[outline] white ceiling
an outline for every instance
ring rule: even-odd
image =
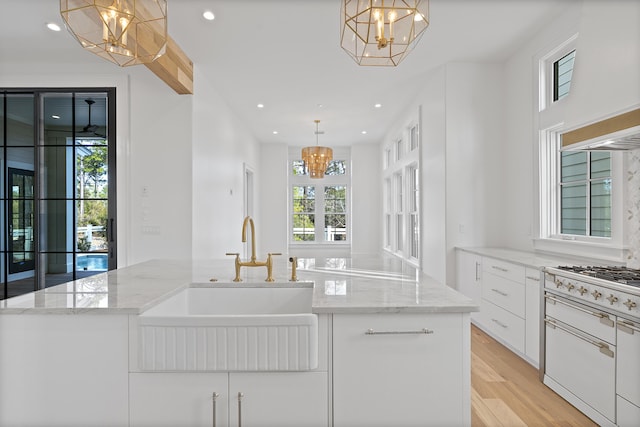
[[[209,78],[229,106],[261,142],[282,142],[295,147],[315,143],[315,119],[321,120],[320,144],[338,146],[364,142],[379,142],[420,90],[421,82],[429,71],[450,61],[503,61],[547,22],[560,14],[573,0],[430,0],[430,25],[417,47],[398,67],[360,67],[339,46],[340,24],[340,0],[169,0],[169,34],[193,60],[196,70],[195,78]],[[9,55],[12,49],[47,48],[39,56],[53,55],[74,60],[103,61],[105,68],[116,66],[82,50],[75,40],[64,31],[55,35],[45,28],[47,21],[61,22],[57,0],[0,0],[0,55]],[[216,17],[214,21],[203,20],[202,13],[206,9],[212,10]],[[383,108],[375,109],[374,103],[381,103]],[[262,110],[255,107],[259,103],[266,105]]]

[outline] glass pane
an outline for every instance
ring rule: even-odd
[[[403,250],[403,230],[404,232],[403,218],[401,214],[397,215],[396,216],[396,248],[399,252]]]
[[[107,198],[108,194],[107,178],[108,167],[107,146],[76,146],[76,180],[77,198]]]
[[[325,172],[326,175],[344,175],[346,172],[346,164],[344,160],[332,160],[327,167],[326,171]]]
[[[563,186],[561,190],[561,234],[586,235],[586,227],[587,197],[586,192],[587,188],[585,184],[579,185]]]
[[[306,169],[304,165],[304,161],[300,160],[294,160],[292,163],[292,173],[297,176],[300,175],[306,175]]]
[[[73,183],[71,179],[73,172],[73,147],[58,147],[48,146],[40,148],[42,166],[43,182],[43,186],[41,190],[44,198],[72,199],[73,195]]]
[[[293,209],[295,213],[305,212],[309,213],[313,213],[315,210],[315,187],[311,186],[293,186]]]
[[[315,241],[315,215],[311,214],[293,214],[293,241]]]
[[[83,140],[87,140],[94,144],[106,145],[107,131],[107,100],[104,94],[82,94],[76,96],[75,103],[76,144]]]
[[[36,290],[35,277],[28,277],[30,278],[16,279],[9,279],[7,289],[8,297],[18,296],[26,293],[31,292]],[[4,296],[1,293],[0,296]]]
[[[13,146],[34,146],[34,141],[35,130],[34,121],[34,99],[33,95],[22,95],[15,94],[6,96],[6,145]]]
[[[5,117],[4,110],[4,94],[0,94],[0,146],[4,145],[5,144],[4,137],[4,115]],[[0,290],[0,297],[2,297],[2,290]]]
[[[419,219],[417,214],[413,214],[409,216],[410,225],[409,223],[410,230],[409,230],[411,242],[410,240],[410,256],[418,259],[419,235]]]
[[[346,214],[325,214],[325,228],[324,232],[326,241],[346,241]]]
[[[611,157],[609,152],[603,151],[595,151],[590,153],[591,161],[591,178],[607,178],[611,176]]]
[[[346,212],[346,186],[328,186],[324,188],[325,206],[325,212],[330,213],[341,213]]]
[[[79,273],[82,272],[94,272],[107,271],[108,267],[108,253],[94,253],[92,254],[78,254],[76,260],[76,269]]]
[[[76,231],[77,241],[77,248],[79,252],[105,252],[109,249],[106,236],[108,217],[107,204],[107,200],[78,200],[76,203],[77,227]]]
[[[561,152],[561,182],[583,181],[587,179],[587,152]]]
[[[554,95],[553,100],[556,101],[561,99],[569,93],[570,89],[576,51],[573,51],[554,63]]]
[[[42,102],[43,108],[43,115],[42,119],[43,125],[43,136],[42,145],[71,145],[72,141],[73,123],[73,101],[72,94],[68,93],[53,93],[51,94],[43,94]]]
[[[409,132],[410,142],[410,150],[414,150],[414,149],[418,148],[418,137],[417,128],[418,127],[415,126],[411,127]]]
[[[391,215],[387,214],[385,216],[385,247],[389,247],[391,244]]]
[[[45,252],[73,252],[75,244],[74,240],[73,207],[73,201],[57,200],[44,200],[40,202],[40,229],[39,233],[41,250]]]
[[[611,180],[607,179],[599,182],[593,182],[591,185],[591,235],[598,237],[611,237]]]

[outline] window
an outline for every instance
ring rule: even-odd
[[[542,111],[557,103],[569,95],[573,76],[574,62],[577,54],[576,46],[577,34],[576,34],[560,45],[551,50],[549,53],[539,58],[539,67],[538,71],[539,77],[539,111]]]
[[[577,152],[560,152],[560,180],[559,184],[560,206],[560,234],[599,237],[611,237],[611,156],[609,152]]]
[[[413,263],[420,264],[420,200],[419,169],[420,159],[419,155],[420,137],[418,125],[414,122],[405,127],[402,135],[388,144],[382,151],[385,160],[384,177],[384,208],[383,235],[384,249]],[[389,159],[389,154],[392,150],[395,154],[394,159]],[[403,141],[407,141],[406,147]],[[388,158],[390,163],[386,164]]]
[[[571,82],[576,51],[572,49],[572,51],[553,63],[553,101],[555,102],[564,97],[570,92]]]
[[[349,181],[350,177],[348,165],[349,154],[348,150],[340,149],[334,149],[334,155],[336,159],[331,161],[322,179],[311,179],[307,173],[303,161],[299,159],[300,149],[291,149],[289,155],[290,159],[290,181],[291,185],[290,200],[291,211],[290,218],[291,229],[290,236],[290,244],[345,244],[349,242]]]
[[[408,215],[409,219],[408,232],[408,243],[409,257],[417,260],[419,257],[419,195],[419,175],[417,165],[413,164],[407,168],[407,174],[408,180],[407,185],[409,193],[408,194]]]

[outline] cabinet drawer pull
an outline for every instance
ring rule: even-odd
[[[633,335],[635,331],[636,332],[640,333],[640,328],[633,323],[629,321],[623,320],[619,320],[617,325],[618,329],[619,330],[627,333]]]
[[[475,279],[477,282],[480,278],[479,270],[480,264],[481,263],[477,262],[475,264]]]
[[[609,357],[614,358],[614,352],[610,349],[608,345],[602,342],[594,341],[576,333],[568,329],[557,324],[554,320],[545,317],[545,323],[550,327],[554,329],[559,329],[592,345],[599,348],[599,351]]]
[[[240,392],[239,391],[237,396],[238,398],[238,427],[241,427],[242,425],[242,400],[244,396],[244,393]]]
[[[538,281],[539,283],[540,279],[539,277],[530,276],[526,276],[526,279],[531,279],[529,280]]]
[[[503,268],[493,265],[494,266],[490,266],[494,269],[502,272],[507,272],[510,270]]]
[[[216,406],[217,398],[219,397],[219,393],[215,392],[213,392],[212,397],[212,423],[213,427],[216,427],[217,423],[216,418],[217,420],[216,413]]]
[[[376,331],[371,328],[364,333],[367,335],[398,335],[421,334],[432,334],[435,332],[424,327],[422,330],[410,331]]]
[[[490,289],[494,292],[499,294],[499,295],[507,297],[509,294],[497,289],[494,288]]]
[[[495,323],[501,327],[506,329],[507,327],[508,329],[508,325],[505,324],[496,319],[492,318],[491,320]]]
[[[600,312],[594,312],[575,305],[550,295],[545,295],[545,299],[549,302],[553,304],[559,303],[574,309],[596,317],[600,318],[600,323],[614,328],[614,321],[610,319],[608,315],[604,313]]]

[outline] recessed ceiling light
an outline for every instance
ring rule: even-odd
[[[215,16],[213,12],[208,10],[203,13],[203,17],[207,20],[211,21],[215,19]]]
[[[363,135],[368,133],[367,132],[366,130],[365,130],[364,130],[361,132]]]
[[[378,103],[377,103],[373,106],[376,108],[381,108],[382,106],[382,104]]]
[[[279,134],[277,133],[279,132],[274,130],[273,133],[275,135]]]
[[[57,31],[55,32],[61,31],[61,27],[57,24],[52,22],[51,23],[47,23],[47,28],[51,30],[52,31]]]
[[[317,105],[318,108],[323,108],[324,106],[324,105],[320,103],[318,104]]]
[[[259,103],[258,105],[257,103],[257,108],[264,108],[264,104]]]
[[[51,118],[56,119],[60,119],[60,116],[58,115],[52,115]]]

